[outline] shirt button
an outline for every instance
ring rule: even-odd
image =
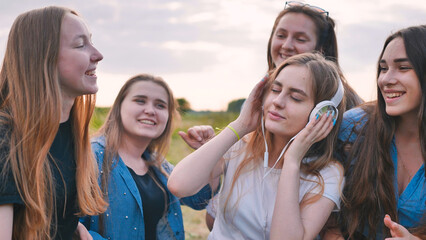
[[[106,216],[109,217],[109,214],[107,212]]]
[[[134,228],[135,232],[137,229],[135,226]]]
[[[176,216],[179,214],[175,213],[173,214]]]
[[[91,220],[92,223],[94,223],[94,220]]]
[[[124,192],[123,195],[126,195],[126,192]]]
[[[128,216],[125,216],[126,219],[128,219]]]

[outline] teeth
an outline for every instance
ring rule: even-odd
[[[87,71],[85,74],[89,76],[94,76],[96,74],[96,70],[91,70],[93,71]]]
[[[141,120],[140,122],[144,124],[152,125],[156,125],[154,124],[156,123],[150,120]]]
[[[387,93],[386,96],[388,98],[394,98],[399,97],[403,94],[401,93]]]

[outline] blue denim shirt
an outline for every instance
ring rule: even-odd
[[[109,206],[107,210],[104,214],[105,224],[105,238],[98,233],[99,229],[99,216],[89,216],[79,219],[86,227],[94,239],[145,239],[145,231],[142,202],[137,186],[123,161],[120,159],[114,159],[113,168],[110,174],[108,189],[109,201]],[[185,204],[192,208],[197,210],[204,209],[212,195],[211,189],[208,184],[196,194],[192,196],[180,199],[171,194],[167,187],[167,177],[162,174],[158,169],[153,168],[162,183],[165,187],[168,195],[169,203],[167,210],[167,214],[161,218],[157,226],[157,239],[185,239],[184,229],[181,208],[181,204]],[[100,171],[103,161],[105,146],[105,137],[99,137],[92,140],[92,149],[95,155]],[[164,159],[162,166],[167,173],[171,173],[173,166]],[[145,159],[149,159],[149,153],[145,151],[144,155]]]
[[[423,164],[400,195],[398,192],[398,185],[396,177],[394,179],[394,187],[396,199],[399,224],[407,228],[419,226],[423,217],[426,212],[426,191],[425,166]],[[338,136],[339,140],[345,142],[346,140],[353,143],[357,137],[355,133],[351,130],[355,128],[358,130],[364,125],[367,120],[365,112],[360,108],[356,108],[345,112],[341,127]],[[397,149],[395,143],[394,137],[389,147],[394,166],[398,166],[397,165]],[[384,225],[381,221],[376,237],[376,239],[383,239],[382,232]],[[394,176],[396,176],[398,168],[394,167]],[[368,236],[368,231],[364,231],[364,235]],[[356,158],[351,164],[351,165],[355,164]]]

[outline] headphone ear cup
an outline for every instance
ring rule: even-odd
[[[309,121],[315,120],[323,115],[328,113],[333,115],[333,122],[335,122],[337,120],[338,116],[338,109],[334,106],[333,102],[329,101],[323,101],[319,103],[318,103],[311,112],[309,117]]]

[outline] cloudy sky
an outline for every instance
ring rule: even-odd
[[[27,10],[52,5],[61,5],[75,9],[83,16],[93,34],[93,41],[104,56],[104,60],[99,63],[97,72],[99,88],[97,106],[110,106],[123,83],[132,76],[139,73],[149,73],[161,76],[167,81],[178,98],[185,97],[195,110],[225,110],[229,101],[247,96],[253,86],[264,74],[267,68],[266,57],[266,48],[272,25],[278,12],[284,7],[285,1],[271,0],[190,0],[182,1],[160,0],[16,0],[12,1],[0,0],[0,56],[3,57],[9,30],[16,16]],[[326,9],[336,21],[336,29],[339,46],[339,55],[341,66],[349,82],[362,97],[367,100],[375,98],[375,65],[384,41],[389,34],[401,28],[413,25],[426,24],[426,3],[422,0],[402,1],[398,0],[312,0],[306,2]]]

